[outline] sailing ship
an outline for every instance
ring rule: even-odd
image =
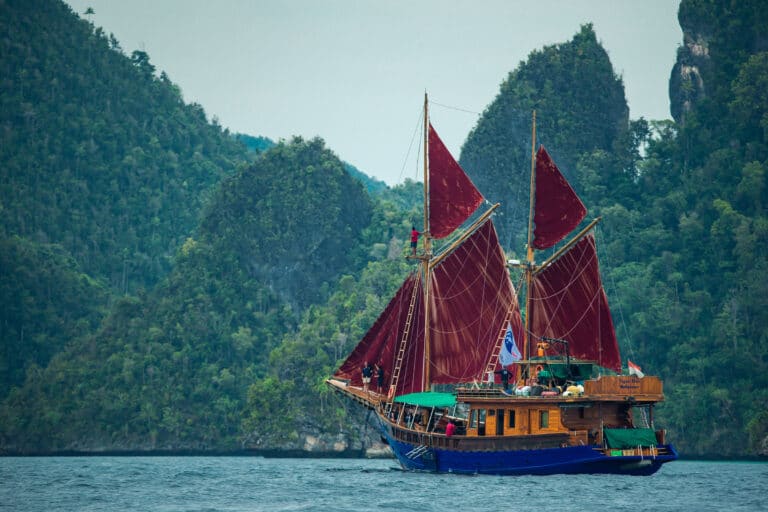
[[[654,405],[664,399],[661,379],[643,374],[632,364],[632,375],[623,371],[613,323],[599,272],[594,234],[597,218],[541,263],[536,263],[536,251],[551,248],[568,237],[583,221],[587,210],[543,147],[536,148],[535,111],[532,119],[531,188],[526,261],[507,260],[491,218],[498,204],[489,205],[445,147],[429,121],[427,95],[424,101],[424,206],[423,253],[412,256],[419,268],[408,276],[374,324],[327,382],[333,389],[375,412],[382,437],[404,469],[466,474],[557,474],[588,473],[653,474],[665,463],[677,459],[676,449],[666,441],[666,431],[654,427]],[[384,388],[366,382],[360,369],[373,363],[385,370]],[[520,296],[513,285],[510,268],[520,272]]]

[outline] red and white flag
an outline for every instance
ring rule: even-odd
[[[629,374],[638,376],[639,378],[643,378],[644,374],[639,366],[628,360],[628,366]]]

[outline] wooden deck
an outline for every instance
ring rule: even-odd
[[[387,397],[384,395],[370,389],[367,391],[360,387],[349,385],[345,382],[334,379],[327,379],[325,383],[338,392],[360,404],[370,409],[374,409],[381,403],[385,402]]]

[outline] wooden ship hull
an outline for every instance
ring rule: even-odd
[[[584,382],[584,392],[579,395],[535,396],[518,396],[497,385],[457,388],[454,393],[456,404],[419,405],[419,398],[389,404],[386,397],[339,381],[328,381],[333,387],[365,406],[376,411],[380,433],[403,469],[442,473],[510,475],[529,474],[537,475],[598,473],[640,475],[652,475],[664,464],[678,459],[675,447],[665,441],[666,431],[653,429],[653,405],[663,399],[661,382],[657,377],[604,376]],[[448,436],[445,429],[449,420],[458,424],[457,431]]]

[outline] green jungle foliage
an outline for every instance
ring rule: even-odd
[[[350,265],[355,254],[361,250],[356,241],[359,233],[370,221],[370,201],[359,183],[348,174],[336,156],[324,148],[323,140],[317,139],[307,142],[297,139],[291,144],[281,143],[271,149],[251,167],[222,183],[201,224],[201,229],[216,249],[233,249],[238,259],[237,264],[274,289],[277,294],[300,310],[325,298],[329,284],[327,279],[335,276],[338,271]]]
[[[274,146],[275,142],[266,137],[255,137],[250,135],[237,133],[235,137],[247,147],[250,152],[257,153],[261,153]]]
[[[388,189],[387,185],[383,182],[370,177],[351,164],[345,163],[344,165],[347,172],[356,179],[361,182],[370,194],[379,194],[384,192]],[[236,134],[235,138],[244,144],[250,152],[256,153],[260,153],[274,146],[275,142],[264,136],[256,137],[245,134]]]
[[[364,231],[361,247],[368,249],[365,257],[369,262],[361,273],[344,275],[338,282],[335,291],[327,301],[307,309],[297,330],[287,335],[279,346],[270,353],[268,374],[249,389],[243,429],[250,446],[274,446],[286,441],[299,432],[343,434],[353,441],[359,441],[366,432],[364,414],[356,405],[338,397],[324,382],[347,356],[381,313],[402,283],[406,275],[416,267],[403,257],[408,249],[405,242],[413,219],[420,216],[419,203],[411,200],[422,190],[421,184],[407,182],[387,191],[375,204],[371,222]],[[408,201],[412,207],[406,211],[402,205]],[[274,417],[275,410],[281,411],[282,416]],[[275,401],[264,397],[273,396]]]
[[[612,152],[628,131],[628,110],[622,81],[614,72],[606,51],[598,42],[592,24],[582,27],[570,42],[550,46],[532,52],[504,81],[496,98],[487,108],[463,145],[459,162],[489,201],[501,203],[501,212],[496,224],[502,244],[510,248],[518,248],[525,244],[528,216],[532,113],[536,111],[537,142],[543,144],[569,180],[575,176],[575,165],[580,155],[593,151]]]
[[[0,333],[0,399],[4,398],[5,392],[14,386],[23,385],[28,367],[45,368],[53,356],[64,348],[70,340],[94,331],[103,317],[108,293],[100,284],[82,272],[69,254],[58,245],[41,244],[16,236],[0,240]]]
[[[627,212],[633,229],[626,233],[623,254],[635,252],[636,286],[629,295],[647,301],[642,308],[629,301],[627,308],[635,319],[631,332],[634,344],[655,371],[665,376],[667,401],[662,410],[664,420],[679,446],[688,454],[768,454],[768,218],[766,214],[768,154],[768,13],[766,4],[758,0],[735,2],[708,0],[682,0],[678,17],[688,40],[704,43],[710,60],[700,69],[705,95],[684,115],[682,125],[660,125],[640,165],[639,189],[642,208]],[[611,271],[616,276],[629,262]]]
[[[72,254],[85,272],[99,277],[121,294],[154,285],[169,269],[176,250],[195,227],[208,192],[225,176],[233,172],[237,163],[246,160],[246,149],[215,124],[208,123],[201,105],[183,103],[180,89],[163,73],[158,77],[146,53],[138,50],[126,57],[113,37],[75,16],[63,2],[50,0],[6,0],[0,4],[0,162],[1,234],[14,234],[43,243],[58,243]]]
[[[274,143],[264,138],[231,135],[206,119],[201,106],[184,104],[178,89],[162,73],[158,79],[146,53],[123,56],[116,40],[78,18],[58,0],[0,2],[0,306],[0,451],[300,448],[302,436],[323,434],[360,444],[369,435],[364,412],[333,394],[323,383],[376,319],[413,265],[403,258],[410,225],[421,223],[421,185],[410,181],[393,188],[364,186],[350,177],[349,167],[317,139]],[[589,217],[603,216],[597,236],[604,278],[623,354],[664,379],[667,398],[656,419],[686,456],[768,454],[768,222],[765,215],[768,154],[768,41],[761,1],[682,0],[679,17],[687,36],[707,45],[709,58],[701,72],[707,94],[696,96],[680,122],[629,120],[623,87],[589,24],[569,42],[537,50],[511,73],[465,143],[460,161],[489,199],[506,205],[498,219],[502,241],[511,254],[524,251],[531,146],[530,111],[537,110],[537,140],[545,145],[589,209]]]
[[[361,185],[344,171],[343,165],[318,139],[306,142],[298,138],[289,144],[280,143],[221,184],[200,227],[198,239],[188,238],[177,255],[172,272],[150,294],[120,300],[98,330],[77,338],[45,368],[28,372],[24,387],[11,391],[3,411],[3,431],[13,449],[26,451],[103,447],[114,449],[236,449],[240,447],[240,425],[250,387],[268,378],[270,352],[277,348],[286,332],[294,332],[297,318],[289,303],[325,299],[319,295],[343,268],[351,268],[352,247],[360,247],[363,227],[368,227],[372,209]],[[300,388],[297,381],[289,389]]]

